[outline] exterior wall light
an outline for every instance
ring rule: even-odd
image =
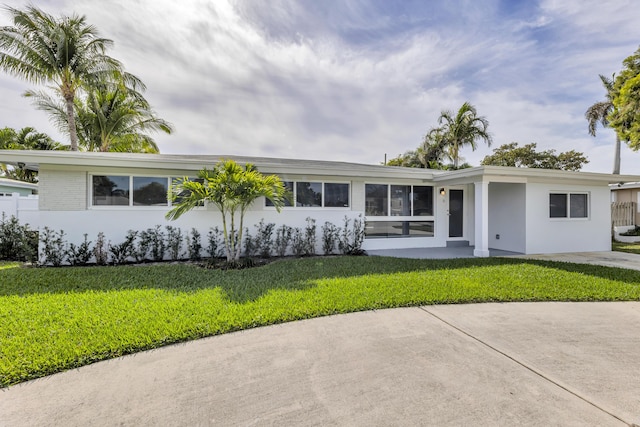
[[[443,187],[444,188],[440,188],[439,193],[440,191],[440,195],[444,197],[446,194],[445,188]]]

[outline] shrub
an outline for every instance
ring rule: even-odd
[[[20,225],[19,221],[14,215],[7,219],[3,211],[0,223],[0,259],[6,260],[27,261],[35,261],[37,257],[38,247],[38,232],[29,228],[28,224]]]
[[[74,266],[81,265],[85,265],[89,262],[93,255],[93,252],[91,248],[91,241],[88,241],[88,236],[85,232],[83,242],[76,246],[75,244],[71,243],[69,245],[66,256],[69,263]]]
[[[250,235],[249,230],[248,228],[245,228],[244,251],[245,256],[250,258],[254,256],[257,252],[257,244],[256,239],[255,239]]]
[[[164,259],[166,247],[165,242],[165,237],[164,233],[161,229],[161,225],[156,225],[155,228],[151,228],[147,229],[148,237],[149,235],[150,251],[151,259],[154,261],[161,261]]]
[[[65,259],[66,253],[64,236],[65,234],[63,230],[57,232],[45,226],[41,235],[42,249],[42,258],[40,264],[43,265],[51,265],[57,267],[61,265]]]
[[[210,229],[208,233],[207,238],[208,243],[207,250],[211,258],[218,258],[223,256],[224,246],[222,239],[223,232],[217,226]]]
[[[133,254],[135,247],[135,240],[138,232],[132,230],[128,230],[125,241],[119,244],[115,245],[109,245],[109,250],[112,255],[112,261],[114,265],[122,264],[126,262],[129,257]]]
[[[337,243],[339,235],[340,228],[336,227],[333,223],[327,221],[322,227],[322,239],[323,251],[325,255],[329,255],[333,253]]]
[[[105,237],[103,232],[99,232],[97,236],[96,242],[93,250],[93,254],[95,258],[97,265],[106,265],[108,262],[108,250],[109,244],[105,241]]]
[[[306,248],[304,236],[303,232],[300,228],[296,227],[297,228],[293,228],[292,232],[291,247],[292,251],[295,256],[304,256]]]
[[[277,256],[282,257],[286,255],[287,250],[291,243],[292,234],[293,228],[284,224],[276,230],[275,245],[275,252]]]
[[[316,251],[316,221],[310,217],[306,218],[307,223],[304,234],[304,255],[314,255]]]
[[[166,247],[167,247],[170,259],[175,261],[182,257],[181,249],[182,245],[182,232],[180,228],[169,225],[165,227],[167,231],[166,242]]]
[[[361,213],[357,218],[354,218],[352,227],[349,226],[350,220],[345,214],[344,220],[344,224],[338,246],[341,253],[347,255],[359,255],[363,254],[362,245],[364,238],[364,223],[362,215]]]
[[[151,244],[151,236],[148,230],[144,230],[140,232],[136,232],[138,239],[132,250],[131,256],[132,255],[136,262],[140,263],[148,259],[148,256]]]
[[[634,229],[632,229],[622,233],[619,234],[622,236],[640,236],[640,226],[635,225]]]
[[[193,261],[199,260],[201,257],[202,244],[201,243],[201,235],[196,228],[191,228],[191,234],[187,233],[186,240],[189,259]]]
[[[255,239],[255,244],[257,251],[261,257],[266,258],[270,257],[272,249],[273,243],[273,234],[275,227],[275,223],[267,223],[265,224],[262,218],[257,226],[257,231]]]

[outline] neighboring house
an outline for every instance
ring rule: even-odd
[[[27,168],[39,171],[39,204],[40,226],[65,231],[69,242],[80,242],[85,232],[94,240],[98,232],[104,232],[107,239],[115,243],[123,242],[127,230],[143,230],[157,224],[178,226],[186,232],[193,227],[205,236],[210,227],[220,226],[220,216],[212,206],[197,208],[173,222],[165,221],[165,214],[170,208],[166,195],[172,178],[194,175],[204,166],[210,167],[222,159],[233,159],[240,163],[252,162],[263,174],[278,174],[294,193],[295,203],[278,213],[263,200],[256,201],[246,216],[245,223],[251,231],[260,220],[302,228],[307,217],[315,218],[319,230],[327,220],[341,227],[345,215],[352,218],[362,214],[366,220],[364,249],[418,248],[472,245],[476,256],[488,257],[490,248],[529,254],[580,251],[606,251],[611,249],[611,221],[609,184],[624,181],[640,181],[640,176],[628,176],[535,169],[485,166],[453,171],[405,168],[339,162],[228,156],[170,155],[0,150],[0,160],[5,163],[24,163]],[[319,232],[318,253],[321,246]]]
[[[24,223],[28,223],[33,227],[38,227],[38,185],[36,184],[19,181],[5,178],[0,178],[0,219],[3,213],[7,217],[14,216]]]
[[[0,178],[0,196],[10,196],[15,193],[17,193],[22,196],[34,195],[38,193],[38,185],[36,184],[4,178]]]
[[[640,182],[632,182],[630,183],[618,183],[610,186],[611,192],[612,220],[613,226],[618,227],[632,226],[640,224]]]

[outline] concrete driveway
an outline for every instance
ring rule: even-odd
[[[640,422],[640,302],[613,303],[521,303],[432,306],[361,312],[266,327],[180,344],[99,363],[5,389],[0,392],[0,426],[223,425],[336,425],[340,426],[443,425],[622,426]]]

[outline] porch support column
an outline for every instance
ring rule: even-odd
[[[488,246],[489,242],[489,225],[488,221],[489,203],[488,199],[489,183],[484,181],[475,182],[475,228],[475,248],[473,254],[477,257],[489,257],[490,254]]]

